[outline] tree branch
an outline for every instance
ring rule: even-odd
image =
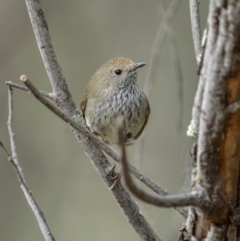
[[[150,60],[145,83],[143,89],[146,96],[149,96],[152,89],[152,86],[156,78],[155,79],[157,69],[158,59],[160,51],[161,43],[162,45],[166,32],[166,30],[168,26],[168,24],[174,15],[175,12],[181,1],[182,0],[172,0],[172,1],[165,13],[161,21],[156,38],[153,44]]]
[[[56,98],[56,102],[63,112],[72,117],[77,115],[83,124],[84,120],[79,114],[77,106],[73,101],[61,69],[56,56],[51,40],[41,1],[39,0],[25,0],[36,39],[47,73],[53,89],[54,97]],[[142,239],[146,241],[149,237],[152,240],[160,240],[142,215],[139,214],[138,207],[121,185],[116,185],[111,191],[111,193],[121,209],[135,230]],[[102,179],[108,188],[111,184],[111,176],[109,176],[107,172],[112,166],[102,152],[90,138],[87,138],[78,131],[73,128],[73,132],[78,140],[81,144],[86,154]]]
[[[183,105],[184,107],[183,100],[183,76],[181,68],[180,63],[179,55],[177,50],[177,46],[174,34],[171,28],[168,29],[169,39],[169,47],[173,65],[174,65],[175,74],[178,87],[178,92],[177,94],[179,102],[178,107],[179,123],[178,127],[180,131],[182,127],[183,117]]]
[[[209,46],[205,51],[202,74],[200,78],[201,84],[201,79],[205,80],[204,88],[200,89],[204,89],[199,120],[199,127],[201,131],[199,132],[197,162],[199,171],[200,171],[202,180],[204,181],[203,185],[208,188],[209,195],[210,193],[211,195],[214,187],[214,183],[217,179],[217,168],[219,164],[219,150],[215,147],[219,145],[220,137],[224,126],[226,103],[226,90],[227,84],[226,77],[231,71],[230,67],[225,65],[224,55],[227,54],[231,59],[230,55],[234,49],[225,49],[230,47],[232,39],[227,40],[228,36],[223,34],[219,35],[219,31],[225,31],[222,29],[226,26],[227,16],[224,9],[223,2],[219,13],[220,6],[215,6],[216,3],[212,3],[210,9],[209,17],[208,21],[209,25],[209,32],[207,42],[207,46]],[[216,30],[216,16],[218,16],[220,22]],[[221,65],[222,66],[221,71],[217,71]],[[231,63],[229,58],[228,65]],[[221,17],[217,15],[223,15]],[[216,93],[215,95],[211,93]]]
[[[12,88],[10,85],[8,88],[9,107],[8,128],[11,145],[12,158],[9,154],[6,149],[2,143],[0,141],[0,145],[3,149],[8,159],[13,166],[16,171],[18,178],[19,178],[20,186],[24,194],[26,199],[34,214],[36,218],[41,231],[45,240],[46,241],[55,241],[55,238],[54,238],[46,221],[43,213],[34,198],[32,194],[32,193],[27,186],[24,178],[22,169],[19,162],[17,153],[16,148],[15,138],[14,137],[15,135],[13,131],[13,109],[12,92]]]
[[[216,0],[210,2],[209,13],[207,22],[208,28],[208,35],[203,58],[199,84],[193,109],[193,119],[197,124],[199,128],[197,146],[197,151],[196,174],[194,177],[194,184],[193,188],[197,190],[204,190],[209,199],[209,207],[200,211],[196,210],[196,217],[192,231],[197,240],[234,240],[231,238],[227,238],[226,234],[229,230],[236,231],[236,227],[231,227],[230,216],[237,204],[237,200],[239,193],[240,161],[240,154],[239,150],[240,144],[240,112],[238,108],[238,102],[240,98],[240,34],[239,30],[240,26],[240,2],[233,0]]]
[[[26,87],[22,85],[17,84],[10,81],[5,81],[5,83],[8,87],[9,86],[19,89],[26,91],[30,92],[28,91],[30,90]],[[52,93],[50,93],[43,91],[39,90],[40,93],[44,96],[53,100],[54,100],[54,97]]]
[[[202,53],[201,38],[200,20],[199,7],[199,0],[191,0],[189,1],[190,5],[190,14],[191,20],[192,34],[194,46],[195,54],[197,63],[199,66],[202,57]]]
[[[141,200],[154,205],[161,207],[177,207],[190,206],[201,207],[206,204],[207,201],[203,193],[197,192],[190,193],[186,194],[172,195],[165,196],[163,197],[149,194],[135,185],[129,173],[128,162],[127,164],[126,158],[125,147],[124,143],[123,130],[123,126],[122,119],[120,123],[119,121],[118,131],[117,129],[118,144],[120,149],[120,156],[122,167],[122,171],[123,175],[126,185],[130,190],[133,194]]]
[[[67,105],[70,112],[72,117],[73,116],[77,108],[71,97],[71,94],[68,88],[67,84],[63,75],[61,67],[57,59],[54,48],[52,44],[48,26],[44,13],[42,5],[41,0],[25,0],[29,15],[32,25],[34,33],[40,53],[51,84],[53,92],[53,96],[57,104],[62,107]]]
[[[6,149],[2,143],[0,141],[0,146],[2,147],[6,154],[8,159],[13,166],[17,174],[20,184],[20,186],[24,194],[27,201],[27,202],[31,208],[36,218],[41,231],[45,240],[46,241],[55,241],[55,239],[52,233],[51,232],[43,213],[35,200],[32,193],[27,186],[21,173],[23,171],[19,169],[20,166],[15,163],[13,158],[9,155]]]
[[[12,124],[13,122],[13,91],[11,86],[9,86],[8,89],[8,107],[9,111],[7,124],[8,128],[9,135],[11,148],[12,152],[13,161],[16,166],[17,166],[20,173],[24,181],[25,181],[23,172],[21,167],[19,161],[16,148],[15,137],[15,133],[14,133]]]
[[[176,68],[178,83],[180,83],[179,92],[179,97],[180,101],[179,108],[180,118],[182,121],[182,110],[181,112],[182,106],[182,85],[180,65],[176,56],[176,52],[174,42],[171,25],[169,23],[176,12],[178,5],[181,2],[177,0],[172,1],[167,10],[166,10],[164,5],[164,1],[161,0],[159,3],[159,15],[163,15],[159,26],[158,33],[156,37],[153,45],[151,54],[150,58],[150,62],[146,78],[143,89],[147,97],[149,97],[155,80],[152,78],[156,75],[157,67],[157,62],[159,58],[161,45],[167,33],[172,41],[172,48],[170,48],[173,61]],[[142,163],[143,153],[146,136],[144,131],[136,142],[134,156],[134,162],[136,166],[140,169],[141,163]],[[181,120],[179,125],[181,128]]]
[[[119,162],[119,157],[115,151],[109,146],[107,145],[98,138],[91,132],[87,129],[77,123],[63,112],[46,99],[43,97],[33,84],[29,81],[25,75],[19,77],[38,100],[54,113],[63,120],[69,124],[75,129],[82,133],[85,137],[89,138],[98,146],[103,150],[116,161]],[[131,165],[130,166],[130,170],[133,175],[145,184],[150,188],[157,193],[161,195],[170,195],[164,189],[160,187],[150,179]],[[178,211],[185,217],[187,217],[187,210],[186,210],[182,208],[177,208]]]

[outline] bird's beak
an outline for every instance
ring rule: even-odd
[[[132,71],[136,71],[137,69],[142,67],[146,65],[146,63],[145,62],[141,62],[139,63],[135,63],[133,67]]]

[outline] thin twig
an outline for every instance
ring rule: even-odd
[[[12,92],[12,88],[10,85],[8,88],[9,107],[8,128],[10,139],[12,156],[9,155],[6,149],[2,143],[0,141],[0,146],[2,147],[6,154],[8,159],[15,169],[17,173],[18,179],[19,177],[20,186],[24,194],[26,199],[34,214],[36,218],[41,231],[45,240],[46,241],[55,241],[55,238],[54,238],[46,221],[43,213],[33,197],[32,193],[27,186],[24,178],[22,169],[19,163],[18,157],[17,155],[16,146],[13,129],[13,109]]]
[[[160,24],[156,38],[153,44],[150,60],[145,83],[143,89],[147,97],[151,94],[152,86],[156,78],[155,78],[157,70],[158,59],[159,59],[160,48],[163,42],[166,33],[166,29],[169,23],[177,9],[178,5],[180,4],[181,0],[172,0],[172,1],[165,13]]]
[[[141,181],[152,190],[156,193],[163,196],[170,195],[168,192],[158,185],[145,175],[140,173],[140,171],[134,167],[129,163],[128,162],[129,170],[135,177]],[[175,208],[183,217],[187,218],[188,213],[188,209],[183,207],[175,207]]]
[[[17,174],[20,184],[20,186],[25,196],[27,201],[33,212],[36,218],[43,235],[45,240],[48,241],[55,241],[55,239],[52,234],[45,219],[43,212],[41,210],[35,200],[32,193],[27,186],[22,176],[18,164],[17,166],[13,159],[8,153],[1,141],[0,144],[0,145],[3,149],[8,159],[13,166]]]
[[[69,117],[67,115],[41,95],[39,91],[36,88],[25,75],[24,75],[20,77],[20,78],[29,89],[36,98],[50,110],[59,117],[70,125],[75,129],[82,133],[85,137],[90,138],[97,145],[116,161],[119,162],[119,157],[115,151],[109,146],[107,145],[103,142],[91,132],[87,129],[82,126]],[[159,186],[146,176],[134,167],[135,166],[130,165],[130,170],[133,175],[145,184],[150,188],[157,193],[161,195],[169,195],[169,193],[165,190]],[[187,217],[187,210],[183,209],[182,209],[177,210],[185,217]]]
[[[199,65],[200,62],[202,57],[202,53],[201,38],[200,20],[199,7],[199,0],[191,0],[189,1],[190,5],[190,12],[191,20],[192,34],[194,46],[195,53],[197,64]]]
[[[173,62],[175,66],[177,81],[178,79],[177,83],[179,84],[179,98],[180,102],[179,111],[180,119],[179,123],[179,128],[181,128],[182,124],[182,110],[183,102],[182,104],[183,96],[183,86],[182,75],[179,58],[178,57],[177,49],[174,37],[171,26],[169,25],[167,29],[167,32],[170,36],[170,51],[172,55]],[[145,138],[145,131],[140,137],[136,144],[135,148],[134,159],[134,163],[138,164],[138,169],[140,169],[143,157],[143,153]],[[187,216],[187,211],[185,208],[181,207],[176,207],[175,209],[179,211],[186,219]],[[169,195],[169,193],[167,192],[162,192],[165,190],[158,191],[154,190],[155,185],[151,183],[151,189],[153,190],[160,195]],[[164,11],[164,6],[162,2],[161,3],[161,11]],[[130,171],[131,173],[131,167],[129,164]]]
[[[86,137],[91,139],[93,141],[103,150],[115,160],[118,161],[118,157],[116,153],[111,147],[107,145],[86,128],[79,124],[67,115],[57,107],[46,99],[41,94],[37,89],[31,82],[27,77],[26,75],[21,75],[20,79],[28,88],[37,99],[50,110],[54,113],[60,118],[66,122],[71,126],[80,132]]]
[[[44,64],[52,86],[54,95],[56,95],[56,102],[63,112],[72,117],[78,114],[78,109],[72,98],[68,87],[57,59],[54,49],[52,45],[49,31],[43,9],[42,4],[40,0],[25,0],[28,10],[30,18],[34,31],[39,50],[42,56]],[[118,204],[121,210],[124,214],[142,240],[146,240],[150,238],[153,240],[160,240],[153,229],[146,220],[139,212],[138,207],[121,185],[116,185],[110,192]],[[74,129],[73,128],[74,135],[81,144],[83,149],[103,181],[109,187],[110,180],[106,172],[106,168],[109,168],[111,165],[100,149],[98,147],[93,141]]]
[[[50,81],[53,89],[54,96],[56,96],[55,100],[57,104],[65,114],[72,117],[75,116],[79,116],[78,109],[72,98],[58,61],[52,44],[50,35],[41,1],[42,0],[25,0],[32,25],[35,35],[38,47],[40,52]],[[130,196],[121,185],[116,185],[110,192],[113,197],[119,206],[121,210],[141,239],[145,240],[150,238],[153,240],[160,240],[157,236],[155,232],[143,216],[139,212],[139,208]],[[99,147],[89,138],[87,138],[78,131],[73,128],[73,132],[76,138],[81,145],[86,155],[89,159],[104,183],[109,188],[111,185],[111,180],[107,172],[111,168],[111,164],[104,155]],[[80,115],[79,119],[83,120]]]
[[[157,69],[157,63],[159,56],[161,47],[166,34],[167,34],[172,31],[170,26],[169,23],[171,19],[176,11],[178,4],[181,2],[177,0],[173,0],[166,11],[163,0],[159,2],[160,6],[159,7],[159,15],[163,15],[163,17],[160,23],[157,35],[153,44],[152,50],[149,63],[149,66],[146,79],[144,85],[143,89],[148,99],[152,90],[153,84],[155,80],[155,77]],[[146,137],[145,132],[145,130],[136,143],[135,147],[134,158],[134,162],[137,166],[139,169],[142,163],[143,153],[145,142]]]
[[[30,92],[28,88],[22,85],[17,84],[12,82],[13,81],[5,81],[5,84],[12,87],[26,91]],[[53,100],[54,100],[54,95],[51,93],[50,93],[43,91],[39,90],[40,93],[44,96]]]
[[[0,148],[1,146],[8,158],[8,160],[9,162],[12,158],[5,147],[1,141],[0,142]]]
[[[20,172],[23,179],[25,181],[23,172],[21,167],[19,161],[16,148],[15,137],[15,133],[14,133],[12,124],[13,122],[13,90],[11,86],[8,86],[8,107],[9,111],[7,124],[8,128],[9,135],[11,148],[13,160],[16,166],[17,164],[19,171]]]
[[[178,88],[178,98],[179,102],[178,107],[179,119],[180,119],[178,127],[179,127],[180,132],[182,128],[183,116],[183,80],[182,71],[181,69],[179,55],[177,51],[177,47],[174,34],[171,28],[169,28],[168,31],[170,37],[169,40],[169,46],[173,64],[174,64],[175,70],[175,74],[177,82]]]
[[[122,167],[122,171],[123,175],[126,185],[133,194],[141,200],[145,202],[156,206],[163,207],[180,207],[189,206],[202,207],[205,198],[204,195],[197,192],[193,193],[175,195],[161,196],[152,195],[141,189],[134,183],[130,175],[128,165],[126,158],[126,154],[125,150],[123,132],[123,127],[122,122],[121,122],[118,127],[117,133],[118,137],[118,142],[120,150],[120,156]]]

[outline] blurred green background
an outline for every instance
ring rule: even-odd
[[[34,99],[34,97],[26,92],[14,89],[14,124],[18,153],[28,184],[44,213],[56,240],[83,240],[114,241],[127,240],[136,241],[140,239],[121,212],[71,132],[70,128]],[[91,76],[98,67],[110,58],[123,56],[131,58],[136,61],[149,61],[152,47],[161,19],[159,12],[160,1],[133,0],[129,1],[109,0],[96,1],[92,0],[46,1],[43,4],[54,46],[75,102],[79,104],[85,87]],[[188,190],[189,171],[191,164],[189,153],[192,141],[185,136],[186,130],[191,118],[191,109],[197,84],[197,69],[192,42],[189,11],[189,1],[183,0],[172,22],[173,30],[177,45],[183,77],[182,118],[180,114],[179,86],[169,48],[169,38],[166,39],[160,51],[157,75],[150,99],[151,115],[146,131],[146,139],[141,170],[172,194]],[[19,78],[20,74],[26,74],[39,89],[51,92],[51,87],[37,47],[24,1],[1,0],[0,11],[0,139],[10,151],[9,139],[6,125],[8,112],[7,99],[7,88],[4,82],[10,80],[20,84]],[[29,241],[39,241],[43,239],[37,223],[20,189],[14,169],[7,160],[2,150],[0,152],[0,241],[20,240]],[[137,201],[149,222],[163,240],[176,240],[183,219],[175,210],[157,208]],[[207,15],[208,1],[201,1],[201,23],[204,28]],[[138,72],[138,85],[143,86],[146,76],[148,65]],[[133,159],[134,146],[128,149],[129,160]],[[181,130],[178,127],[182,120]],[[171,1],[165,1],[167,6]]]

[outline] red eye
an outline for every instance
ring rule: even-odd
[[[122,70],[120,69],[118,69],[114,71],[117,76],[121,75],[122,74]]]

